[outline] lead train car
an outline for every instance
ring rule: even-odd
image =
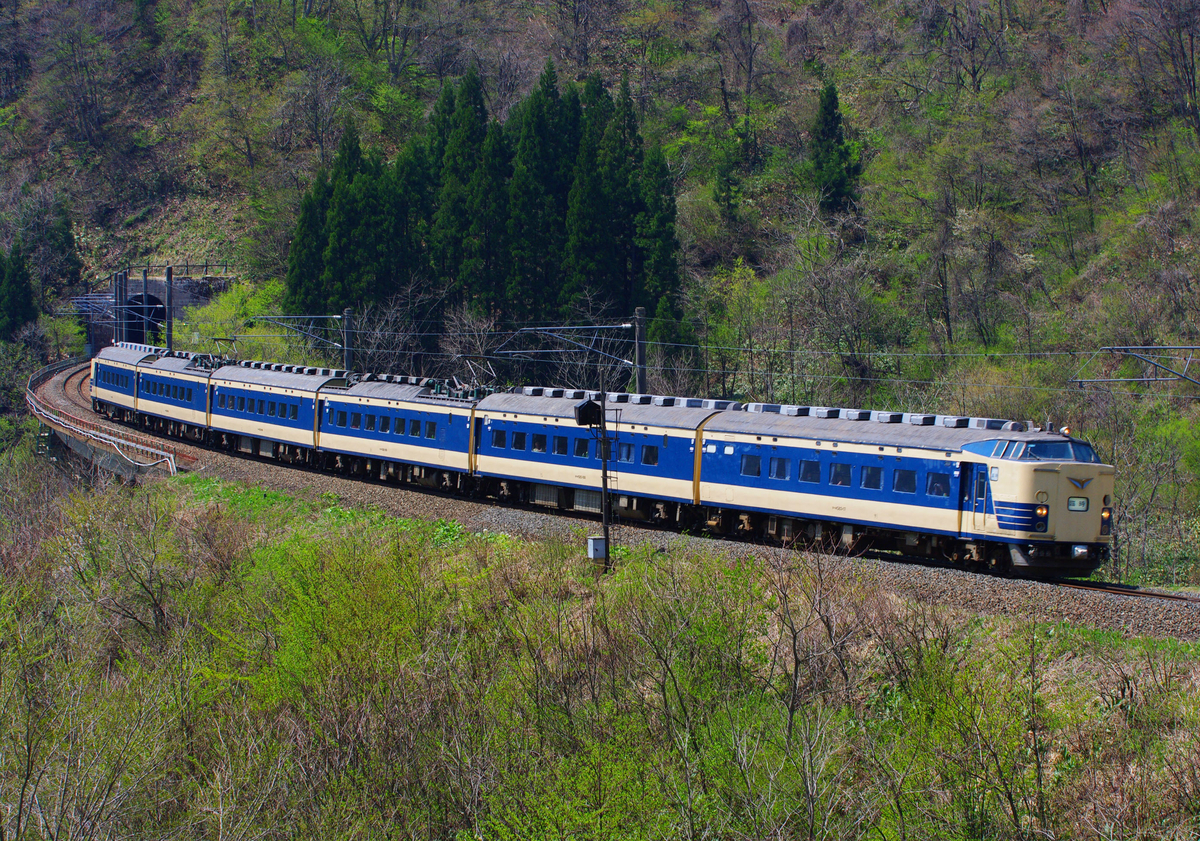
[[[610,437],[610,489],[615,509],[623,517],[759,536],[787,543],[896,550],[907,554],[1041,574],[1088,573],[1107,559],[1114,473],[1085,442],[1009,421],[845,409],[775,406],[611,393],[607,403]],[[104,349],[93,363],[93,406],[98,412],[255,455],[455,491],[512,499],[568,510],[600,512],[600,447],[591,431],[574,424],[574,405],[594,393],[528,388],[467,399],[436,394],[429,381],[249,362],[202,371],[211,361],[143,346],[122,345]],[[206,407],[207,426],[198,428],[198,405]],[[174,391],[157,385],[171,379]]]

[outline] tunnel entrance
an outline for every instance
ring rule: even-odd
[[[125,308],[125,319],[124,324],[126,340],[133,343],[146,344],[161,344],[163,333],[162,327],[167,317],[166,308],[162,301],[155,296],[138,294],[129,298]]]

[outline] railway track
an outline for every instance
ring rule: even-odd
[[[944,608],[1048,622],[1065,621],[1131,635],[1200,640],[1200,598],[1092,582],[1052,582],[979,575],[953,567],[904,563],[894,555],[867,553],[854,557],[833,555],[821,556],[825,569],[854,582],[853,586],[875,586]],[[504,506],[395,484],[364,481],[196,447],[172,440],[171,445],[182,455],[196,459],[193,470],[228,481],[281,491],[303,498],[332,492],[348,507],[379,508],[395,516],[455,520],[470,532],[508,534],[536,541],[555,540],[582,545],[582,535],[594,532],[598,523],[571,513],[555,514],[533,507]],[[741,541],[699,538],[631,523],[614,524],[614,545],[646,544],[739,556],[774,557],[783,549]],[[62,373],[38,388],[39,395],[71,413],[93,419],[97,425],[117,432],[126,429],[92,414],[87,369]]]
[[[1200,596],[1196,596],[1152,590],[1147,590],[1129,585],[1125,585],[1108,582],[1078,582],[1065,579],[1050,579],[1046,583],[1063,587],[1131,598],[1146,599],[1155,599],[1200,605]]]

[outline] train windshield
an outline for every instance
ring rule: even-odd
[[[1027,443],[1019,456],[1009,453],[1010,457],[1018,457],[1023,460],[1066,461],[1073,461],[1098,463],[1099,459],[1092,448],[1088,445],[1080,442],[1064,441],[1038,441]]]

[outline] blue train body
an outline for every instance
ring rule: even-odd
[[[610,494],[620,517],[706,528],[714,532],[751,534],[781,542],[883,548],[959,562],[1058,574],[1092,571],[1107,557],[1114,474],[1083,441],[1011,421],[812,407],[788,407],[620,394],[608,396]],[[476,397],[441,395],[426,381],[257,362],[230,364],[212,358],[125,344],[104,349],[93,362],[93,402],[96,410],[156,431],[255,455],[458,492],[512,499],[566,510],[600,512],[601,447],[593,431],[575,424],[573,407],[589,393],[533,388]]]

